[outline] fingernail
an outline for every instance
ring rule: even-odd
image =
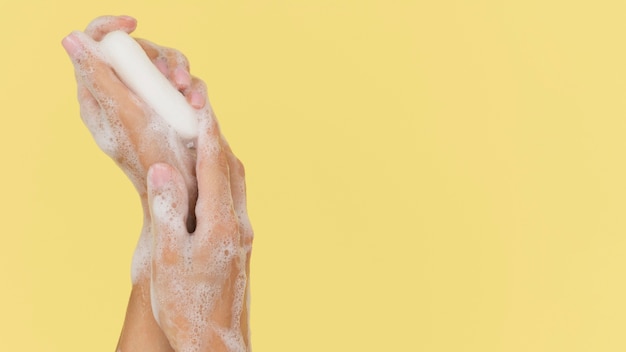
[[[82,46],[82,45],[78,39],[75,34],[71,33],[62,40],[62,45],[68,54],[71,58],[75,58],[80,51]]]
[[[162,74],[166,76],[168,75],[168,71],[167,62],[164,57],[158,57],[155,61],[155,63],[156,67],[160,70]]]
[[[118,18],[123,20],[130,21],[135,21],[137,20],[133,17],[126,15],[121,15],[119,16],[118,17]]]
[[[184,88],[190,85],[191,83],[191,77],[189,73],[184,68],[178,67],[177,67],[174,72],[174,80],[178,87],[180,88]]]
[[[190,102],[192,106],[193,107],[197,109],[202,108],[205,104],[205,99],[203,95],[198,92],[193,91],[190,95]]]
[[[153,187],[158,188],[162,187],[171,181],[171,174],[165,165],[156,164],[151,167],[151,173],[150,177],[151,181]]]

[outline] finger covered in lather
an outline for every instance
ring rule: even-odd
[[[200,79],[196,77],[192,77],[192,82],[189,88],[182,93],[185,95],[187,101],[193,108],[197,109],[201,109],[206,106],[207,98],[207,88],[205,83]]]
[[[119,79],[113,70],[102,57],[97,47],[97,43],[84,33],[78,31],[74,31],[64,39],[63,43],[75,66],[76,77],[79,84],[85,87],[104,110],[109,112],[105,115],[111,117],[119,115],[122,124],[131,130],[140,130],[145,127],[147,121],[140,105],[141,100]],[[120,106],[125,107],[122,111],[118,111]],[[118,121],[111,121],[112,125]]]
[[[77,79],[88,88],[96,100],[102,104],[103,100],[118,99],[128,96],[129,89],[123,84],[115,74],[113,70],[105,61],[98,50],[97,43],[87,35],[79,31],[74,31],[66,37],[63,41],[75,67]]]
[[[235,156],[225,138],[222,135],[221,139],[223,148],[225,149],[228,161],[231,192],[235,214],[236,214],[242,239],[242,244],[247,247],[251,246],[253,238],[253,232],[248,215],[247,208],[246,192],[245,173],[245,169],[243,163]]]
[[[197,152],[197,161],[196,170],[198,185],[198,199],[196,207],[196,213],[197,225],[195,235],[202,237],[206,237],[197,239],[203,243],[210,243],[223,237],[238,236],[238,224],[235,212],[231,191],[230,174],[227,153],[221,142],[221,136],[218,124],[214,116],[206,109],[206,116],[200,119]]]
[[[137,43],[143,48],[149,58],[170,82],[181,92],[189,88],[191,84],[192,79],[191,79],[189,62],[185,55],[176,49],[160,46],[146,39],[136,38]]]
[[[152,223],[153,247],[153,259],[160,259],[170,263],[174,262],[183,254],[177,253],[178,245],[182,240],[184,236],[188,235],[186,228],[186,219],[188,212],[188,197],[187,190],[182,175],[173,167],[167,164],[162,163],[158,163],[151,166],[148,172],[147,178],[148,198]]]

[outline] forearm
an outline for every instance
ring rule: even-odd
[[[132,352],[134,351],[141,352],[147,351],[152,352],[174,352],[165,336],[154,319],[150,301],[150,295],[149,282],[133,285],[124,324],[117,347],[117,351]]]
[[[135,251],[132,264],[132,289],[127,308],[126,315],[117,348],[117,351],[129,352],[174,352],[165,335],[155,320],[152,309],[150,293],[150,241],[151,241],[149,213],[145,213],[144,222],[144,226]],[[144,197],[142,196],[142,206],[144,202]]]

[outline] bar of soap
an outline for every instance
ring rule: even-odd
[[[161,117],[184,138],[196,138],[198,133],[198,123],[195,111],[187,102],[185,98],[168,80],[151,61],[138,43],[123,31],[115,31],[106,35],[100,43],[100,49],[107,58],[109,63],[123,83],[142,99]]]

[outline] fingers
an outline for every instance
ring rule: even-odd
[[[220,133],[217,122],[212,115],[200,120],[198,142],[196,171],[198,184],[198,201],[196,207],[197,228],[195,233],[201,236],[210,236],[214,237],[234,235],[237,231],[238,226],[234,210],[231,189],[227,154],[220,141]],[[209,243],[203,239],[198,239],[203,243]]]
[[[98,53],[96,42],[101,40],[105,35],[112,31],[122,30],[130,34],[136,27],[137,23],[134,18],[127,16],[102,16],[93,20],[87,27],[84,33],[75,31],[62,40],[62,44],[75,65],[77,80],[90,91],[92,95],[101,105],[112,98],[116,100],[128,95],[128,90],[122,82],[115,75],[112,69],[102,59]]]
[[[186,220],[188,208],[187,190],[181,174],[174,167],[161,163],[150,166],[147,178],[148,198],[152,224],[152,231],[154,238],[153,246],[156,257],[152,259],[161,259],[172,264],[182,254],[176,252],[177,245],[182,237],[188,234],[186,230]]]
[[[148,40],[139,38],[134,38],[137,42],[142,48],[146,54],[153,62],[161,55],[160,51],[161,47],[155,44]]]
[[[182,92],[190,87],[192,80],[189,70],[189,62],[185,56],[179,51],[175,49],[160,46],[144,39],[136,39],[147,55],[155,65],[168,79],[176,88]]]
[[[108,65],[99,55],[95,43],[90,37],[83,33],[78,31],[74,31],[63,40],[63,44],[75,66],[77,79],[81,81],[90,91],[96,100],[101,104],[105,101],[110,99],[119,100],[124,97],[128,96],[129,90],[117,77]]]
[[[92,123],[91,119],[92,120],[97,118],[100,107],[97,101],[85,86],[80,82],[78,84],[78,98],[81,112],[81,116],[86,124]],[[85,121],[89,119],[91,121]]]
[[[222,145],[225,149],[228,158],[229,174],[231,189],[231,194],[235,213],[237,217],[242,238],[242,245],[247,248],[251,246],[253,238],[253,231],[248,216],[246,202],[246,195],[245,172],[244,167],[240,160],[235,156],[230,147],[222,135]]]
[[[103,152],[116,160],[118,156],[119,147],[117,144],[112,142],[115,138],[114,132],[111,128],[111,119],[103,116],[100,105],[87,88],[79,81],[78,84],[78,97],[81,119],[92,135],[96,143]]]
[[[65,37],[62,43],[75,66],[76,76],[79,86],[85,87],[104,110],[112,125],[116,124],[119,118],[124,126],[132,131],[139,131],[147,124],[147,117],[143,112],[140,101],[117,76],[111,68],[99,55],[96,42],[84,33],[76,31]]]
[[[185,90],[190,86],[192,79],[190,74],[186,68],[179,66],[174,69],[174,70],[170,77],[176,87],[180,90]]]
[[[193,108],[198,109],[202,109],[206,104],[207,91],[206,84],[201,80],[193,76],[192,82],[189,88],[183,92],[188,102]]]
[[[229,165],[229,173],[231,185],[231,191],[235,212],[238,220],[241,244],[245,253],[245,273],[246,278],[250,278],[250,261],[253,237],[253,231],[248,216],[246,206],[246,196],[245,173],[243,165],[239,159],[238,160],[222,135],[222,144],[226,151]],[[245,305],[241,312],[239,323],[248,333],[243,335],[245,344],[249,346],[250,339],[248,325],[249,319],[248,315],[249,309],[250,288],[249,281],[247,281],[245,291],[246,298],[244,303]]]
[[[181,68],[189,72],[190,70],[190,65],[188,60],[184,54],[179,51],[175,49],[157,45],[147,40],[143,39],[136,39],[139,43],[146,51],[149,57],[153,60],[161,58],[168,64],[168,68],[172,70],[176,68]],[[168,74],[165,71],[164,74]]]
[[[94,41],[100,41],[107,33],[117,30],[122,30],[129,34],[134,31],[137,25],[137,20],[129,16],[102,16],[95,19],[89,24],[85,30],[85,33],[91,37]]]

